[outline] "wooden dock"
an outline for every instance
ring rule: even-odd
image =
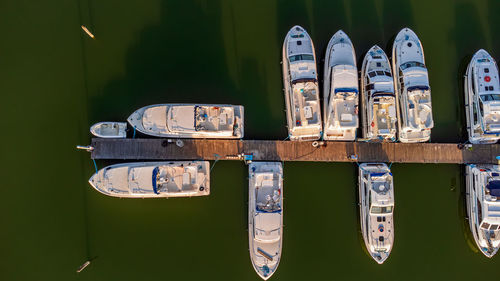
[[[448,143],[417,143],[413,144],[397,143],[340,142],[316,142],[314,147],[312,142],[279,141],[267,140],[223,140],[183,139],[179,141],[175,139],[111,139],[93,138],[91,146],[95,149],[90,153],[93,159],[160,160],[243,160],[243,155],[252,155],[253,161],[309,161],[332,162],[387,162],[410,163],[452,163],[499,164],[495,156],[500,156],[500,145],[470,145],[470,147],[460,147],[456,144]]]

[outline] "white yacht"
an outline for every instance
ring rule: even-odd
[[[381,264],[387,259],[392,249],[394,240],[393,209],[394,211],[394,197],[393,178],[389,168],[383,163],[362,163],[359,168],[359,189],[360,211],[361,229],[367,250],[375,261]]]
[[[102,138],[126,138],[126,133],[127,123],[125,122],[99,122],[90,127],[90,131],[94,136]]]
[[[159,104],[144,107],[136,111],[128,118],[128,122],[138,131],[145,134],[158,137],[179,138],[213,138],[234,139],[243,138],[244,106],[226,105],[198,104]]]
[[[431,130],[434,125],[432,114],[431,95],[427,69],[426,70],[423,48],[419,39],[413,31],[408,28],[405,28],[399,32],[394,41],[392,52],[392,64],[397,105],[398,119],[398,137],[401,142],[425,142],[430,140]]]
[[[283,211],[283,172],[281,162],[254,162],[249,165],[249,209],[248,216],[249,248],[251,260],[254,268],[258,274],[262,279],[266,280],[272,276],[276,270],[280,261],[282,249]]]
[[[361,72],[361,90],[362,126],[363,138],[370,141],[396,141],[397,125],[396,98],[395,98],[393,77],[389,60],[384,52],[379,46],[374,45],[367,53],[363,61]]]
[[[489,144],[496,143],[500,138],[500,90],[498,69],[495,61],[486,51],[481,49],[475,53],[468,66],[465,77],[465,84],[464,86],[467,126],[469,141],[474,144]]]
[[[106,195],[116,197],[139,198],[180,197],[200,196],[209,195],[210,191],[210,169],[208,161],[170,161],[168,162],[142,162],[118,164],[105,167],[97,172],[89,179],[89,183],[98,191]]]
[[[320,138],[322,129],[317,73],[316,58],[313,43],[308,33],[301,26],[295,26],[288,32],[283,45],[283,60],[282,64],[283,72],[285,103],[289,137],[292,140],[316,140]]]
[[[466,196],[468,216],[471,231],[478,247],[484,255],[490,258],[496,254],[500,246],[500,165],[466,165]]]
[[[356,63],[356,58],[354,48],[352,43],[348,36],[341,30],[332,35],[327,47],[324,65],[324,82],[323,101],[324,125],[323,140],[353,141],[356,137],[356,132],[359,125],[358,114],[358,73]]]

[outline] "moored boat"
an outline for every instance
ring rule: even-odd
[[[255,270],[262,279],[267,280],[274,274],[280,262],[282,249],[283,213],[283,172],[281,162],[254,162],[249,165],[249,206],[248,212],[249,250],[252,263]]]
[[[407,143],[412,142],[425,142],[430,140],[431,134],[431,130],[434,125],[432,114],[431,89],[429,84],[428,73],[425,63],[424,52],[420,41],[416,34],[409,28],[404,28],[399,32],[394,41],[392,52],[392,66],[394,78],[394,86],[396,94],[397,109],[398,115],[398,135],[399,141]]]
[[[494,59],[485,50],[481,49],[475,53],[468,66],[465,77],[464,87],[467,127],[469,142],[476,144],[489,144],[496,143],[500,138],[500,89],[498,68]]]
[[[393,212],[394,208],[394,197],[393,178],[389,168],[383,163],[364,163],[359,166],[359,196],[361,228],[363,238],[367,249],[372,258],[378,263],[381,264],[387,259],[393,247],[394,237]]]
[[[158,137],[179,138],[213,138],[234,139],[243,138],[244,130],[243,126],[244,122],[244,106],[228,105],[202,104],[160,104],[143,107],[136,111],[128,118],[128,122],[138,131],[145,134]]]
[[[500,165],[471,165],[466,165],[466,193],[467,211],[470,228],[477,246],[484,255],[490,258],[496,254],[500,246]]]
[[[348,36],[341,30],[340,30],[333,35],[328,44],[326,52],[324,67],[324,82],[323,101],[324,125],[323,140],[329,140],[352,141],[356,139],[356,133],[359,125],[358,112],[358,73],[356,63],[356,58],[354,48],[352,43]]]
[[[375,45],[367,53],[363,61],[361,72],[361,90],[362,126],[363,138],[370,141],[395,141],[397,130],[397,117],[393,78],[390,63],[385,53],[380,47]]]
[[[180,197],[200,196],[209,195],[210,191],[210,170],[208,161],[169,161],[167,162],[142,162],[118,164],[105,167],[97,172],[89,179],[89,183],[98,191],[106,195],[116,197],[139,198]]]
[[[126,138],[126,134],[127,124],[126,122],[99,122],[90,127],[90,131],[94,136],[102,138]]]
[[[290,140],[316,140],[321,137],[322,127],[320,107],[316,60],[314,45],[308,33],[301,26],[294,26],[288,33],[285,38],[283,46],[282,61],[284,88],[288,132]]]

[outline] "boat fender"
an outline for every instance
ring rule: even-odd
[[[205,190],[204,189],[204,187],[202,186],[198,189],[201,191]]]
[[[312,141],[312,146],[314,147],[318,147],[319,146],[319,142],[318,141],[314,141],[313,143]]]

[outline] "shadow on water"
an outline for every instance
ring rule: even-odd
[[[352,27],[347,32],[353,42],[356,52],[358,69],[361,69],[362,61],[366,53],[373,45],[377,44],[383,48],[384,45],[382,33],[383,31],[380,25],[381,20],[375,11],[376,11],[376,7],[374,1],[365,1],[362,8],[355,5],[351,8]]]
[[[489,0],[487,5],[488,7],[488,13],[487,20],[488,24],[491,29],[492,49],[493,50],[486,50],[494,57],[500,57],[500,37],[496,34],[498,34],[498,27],[500,27],[500,18],[497,11],[500,11],[500,1],[496,0]],[[486,48],[486,44],[485,46],[482,48]]]
[[[466,186],[465,169],[465,165],[460,165],[460,170],[458,178],[459,178],[458,182],[458,186],[457,190],[459,190],[460,194],[458,197],[458,205],[457,212],[460,219],[462,232],[463,232],[466,243],[471,250],[471,251],[475,253],[480,253],[475,243],[474,238],[470,230],[469,222],[467,213],[466,198]]]
[[[451,34],[452,38],[450,38],[456,48],[456,61],[459,63],[455,66],[456,71],[454,76],[452,78],[455,82],[451,91],[456,93],[457,104],[456,109],[456,118],[457,126],[459,131],[460,141],[464,142],[467,141],[467,136],[464,97],[464,76],[468,65],[474,53],[481,48],[484,48],[486,43],[485,36],[478,20],[472,20],[480,18],[478,12],[475,6],[471,3],[460,3],[455,6],[455,26]]]
[[[158,103],[180,103],[184,102],[241,104],[240,100],[226,70],[225,53],[220,27],[220,2],[211,1],[207,7],[202,7],[194,1],[180,1],[174,4],[167,2],[162,2],[161,11],[161,20],[158,24],[145,28],[140,34],[136,43],[128,50],[126,60],[126,72],[122,78],[111,81],[104,87],[101,95],[94,95],[90,102],[92,110],[89,114],[91,121],[98,121],[97,118],[112,119],[118,116],[126,116],[142,106]],[[182,17],[174,15],[182,13]]]
[[[414,21],[412,12],[411,8],[411,4],[409,0],[389,0],[383,2],[383,9],[382,28],[383,32],[382,37],[384,41],[386,54],[391,58],[392,52],[392,48],[393,42],[398,32],[403,28],[408,27],[416,32],[413,25]],[[384,44],[379,47],[383,48]]]

